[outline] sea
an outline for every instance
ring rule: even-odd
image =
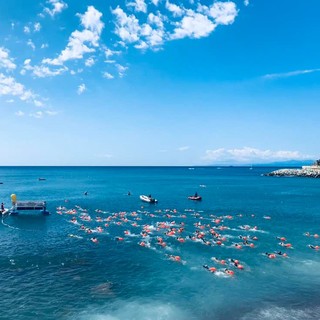
[[[15,194],[18,201],[31,200],[46,201],[49,216],[37,211],[22,211],[17,215],[2,215],[0,227],[0,319],[31,319],[156,320],[167,320],[297,319],[320,319],[320,248],[320,179],[302,178],[267,177],[262,174],[277,168],[248,167],[9,167],[0,167],[0,200],[7,209],[11,207],[10,195]],[[139,195],[151,195],[159,201],[154,204],[140,201]],[[187,197],[196,193],[202,197],[202,201],[192,201]]]

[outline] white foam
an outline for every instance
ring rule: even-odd
[[[97,310],[87,311],[79,316],[72,317],[72,319],[95,320],[152,320],[175,320],[196,319],[172,304],[156,302],[148,303],[135,301],[131,302],[120,301],[115,305],[108,306],[108,310],[102,310],[97,312]]]
[[[297,309],[274,306],[275,307],[270,307],[256,311],[250,313],[242,317],[241,320],[298,320],[303,320],[320,319],[320,307],[304,309]]]

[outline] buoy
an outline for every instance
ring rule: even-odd
[[[11,200],[13,205],[15,205],[17,201],[17,197],[16,194],[11,194]]]

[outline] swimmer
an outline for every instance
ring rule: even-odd
[[[214,267],[210,267],[207,265],[203,265],[203,268],[207,269],[208,271],[212,273],[216,272],[216,268]]]
[[[226,268],[224,271],[227,275],[233,276],[234,275],[234,271]]]
[[[230,258],[230,262],[237,268],[241,270],[245,269],[244,268],[243,265],[240,264],[239,260],[231,259]]]
[[[181,237],[178,237],[177,240],[178,241],[181,243],[184,243],[185,241],[185,239]]]
[[[93,241],[91,242],[98,243],[98,239],[95,237],[94,237],[89,240]]]
[[[292,248],[292,244],[288,243],[280,242],[279,245],[283,247],[290,248]]]
[[[168,255],[167,255],[170,260],[178,262],[181,262],[181,257],[180,256]]]
[[[271,253],[266,253],[268,252],[265,253],[269,259],[273,259],[276,258],[276,255]]]
[[[280,251],[276,252],[278,251],[275,251],[276,254],[284,257],[288,257],[288,255],[287,254]]]
[[[314,250],[319,250],[320,248],[320,246],[319,245],[313,246],[315,245],[308,245],[308,247]]]

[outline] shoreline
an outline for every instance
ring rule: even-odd
[[[280,169],[273,171],[269,173],[264,174],[264,176],[268,176],[285,177],[299,177],[316,178],[320,178],[320,167],[318,168],[312,168],[292,169]]]

